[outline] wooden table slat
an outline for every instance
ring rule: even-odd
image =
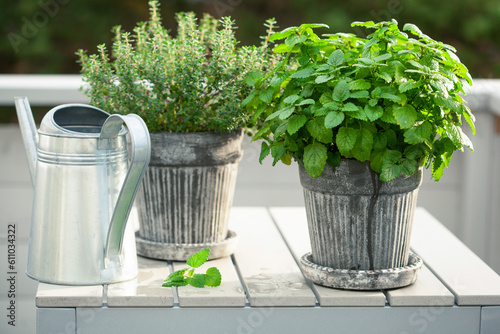
[[[37,329],[36,333],[55,333],[76,334],[76,312],[75,308],[55,308],[41,307],[37,309],[37,325]],[[17,331],[19,333],[23,331],[21,329]],[[12,332],[16,332],[15,330]]]
[[[500,305],[500,276],[497,274],[445,227],[423,208],[417,208],[415,215],[412,237],[412,248],[423,258],[424,262],[455,296],[457,305]]]
[[[39,284],[36,296],[36,307],[54,307],[58,308],[71,307],[101,307],[103,302],[103,286],[67,286],[51,284],[39,283]]]
[[[270,212],[274,220],[288,244],[297,262],[300,258],[304,254],[311,251],[306,215],[304,208],[271,208]],[[384,294],[380,291],[354,291],[335,289],[325,287],[311,283],[312,287],[315,291],[321,306],[385,306],[386,298]]]
[[[415,283],[409,286],[397,289],[387,290],[386,292],[388,301],[391,306],[453,306],[455,301],[454,295],[440,282],[438,278],[434,276],[430,270],[424,265],[420,271],[417,279]]]
[[[136,278],[125,282],[117,283],[108,285],[107,294],[107,303],[109,307],[139,307],[143,306],[160,307],[172,307],[174,304],[173,289],[162,287],[163,282],[170,272],[170,270],[166,261],[162,261],[150,259],[138,256],[138,265],[139,273]]]
[[[136,333],[158,334],[173,333],[246,334],[335,333],[360,334],[421,334],[480,334],[481,307],[334,307],[246,307],[242,308],[146,308],[126,308],[76,309],[77,334],[93,334],[100,333],[113,334]]]
[[[500,306],[485,306],[481,308],[481,319],[480,330],[481,328],[480,334],[498,334],[500,331]]]
[[[315,296],[307,283],[275,225],[272,221],[267,210],[263,208],[233,208],[231,215],[231,228],[239,234],[239,243],[234,256],[248,293],[250,306],[314,306],[316,302]]]

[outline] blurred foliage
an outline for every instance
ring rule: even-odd
[[[161,8],[165,26],[175,32],[174,12],[193,11],[200,17],[204,11],[216,17],[231,16],[239,27],[236,38],[244,45],[257,44],[262,22],[274,16],[281,28],[308,22],[323,22],[328,24],[333,32],[354,32],[350,25],[351,21],[384,20],[394,18],[402,25],[408,22],[418,25],[425,34],[456,47],[459,57],[468,67],[473,77],[490,78],[500,78],[500,0],[449,0],[445,1],[425,0],[307,0],[163,0]],[[110,44],[113,35],[111,31],[112,27],[119,24],[128,31],[139,21],[145,21],[148,17],[147,0],[15,0],[0,0],[0,26],[5,37],[0,40],[0,73],[79,73],[75,51],[81,48],[95,54],[97,45],[103,43]]]

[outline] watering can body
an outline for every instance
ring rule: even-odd
[[[41,123],[39,130],[35,134],[31,111],[26,100],[18,99],[15,103],[31,170],[34,189],[34,195],[27,272],[28,276],[45,283],[76,285],[108,284],[133,279],[137,274],[137,259],[135,245],[134,226],[130,222],[135,216],[130,214],[137,187],[149,162],[150,150],[149,134],[143,121],[136,115],[118,116],[109,114],[92,106],[76,104],[58,106],[47,113]],[[131,145],[127,145],[127,132],[130,139]]]

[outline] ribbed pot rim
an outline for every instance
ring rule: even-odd
[[[310,176],[302,165],[299,165],[299,173],[301,185],[305,188],[315,192],[326,193],[334,195],[363,195],[370,196],[374,194],[376,188],[379,195],[390,194],[407,193],[420,187],[423,176],[423,167],[421,166],[416,173],[411,176],[401,175],[391,182],[383,182],[379,180],[380,175],[372,170],[368,161],[363,162],[353,159],[341,159],[340,165],[336,167],[326,165],[322,174],[317,179]]]
[[[243,153],[242,144],[244,133],[242,129],[224,134],[216,132],[183,133],[167,132],[151,133],[151,155],[150,166],[163,166],[161,167],[174,166],[182,167],[191,166],[212,166],[238,163],[241,159]]]

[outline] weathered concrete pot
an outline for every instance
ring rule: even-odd
[[[400,176],[393,181],[385,183],[379,180],[379,175],[371,170],[368,162],[363,163],[352,159],[343,159],[337,168],[326,166],[321,176],[317,178],[310,177],[303,167],[299,167],[300,180],[303,187],[312,251],[311,261],[319,267],[352,271],[352,273],[396,269],[407,276],[402,269],[408,266],[411,230],[418,192],[422,179],[422,168],[410,177]],[[344,283],[338,288],[365,289],[373,289],[388,288],[376,274],[373,279],[379,280],[382,285],[373,284],[365,279],[353,279],[351,283]],[[416,279],[417,270],[412,267]],[[405,278],[404,282],[414,282]],[[301,261],[302,266],[305,267],[305,262]]]
[[[208,133],[151,133],[151,160],[143,180],[138,206],[140,221],[140,227],[136,235],[138,255],[160,259],[177,260],[186,260],[194,253],[204,248],[211,248],[210,259],[230,255],[235,249],[236,234],[228,230],[228,221],[233,199],[239,161],[241,160],[243,131],[228,134]]]

